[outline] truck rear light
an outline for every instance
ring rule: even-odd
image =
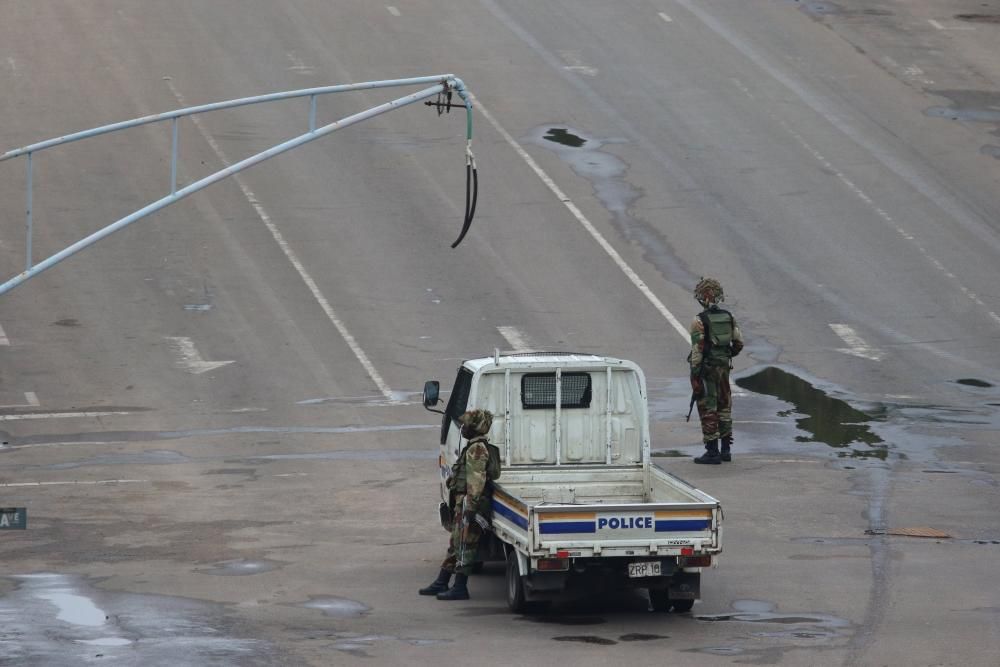
[[[688,557],[682,559],[681,567],[711,567],[711,555],[702,555],[704,556]]]
[[[546,559],[539,559],[535,568],[539,571],[564,571],[569,569],[570,561],[568,558],[550,558]]]
[[[683,547],[681,550],[681,555],[684,556],[689,556],[693,555],[694,551],[695,550],[691,547]]]

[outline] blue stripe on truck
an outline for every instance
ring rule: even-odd
[[[562,522],[546,521],[539,524],[539,533],[544,534],[590,533],[596,533],[596,525],[594,521],[571,522]]]
[[[517,513],[510,508],[494,498],[492,501],[492,506],[495,513],[514,523],[518,526],[526,530],[528,526],[528,522],[526,518]]]
[[[711,520],[694,519],[690,520],[655,520],[655,532],[698,531],[708,530],[711,525]]]

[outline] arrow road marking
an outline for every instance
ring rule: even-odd
[[[193,374],[201,374],[229,364],[234,363],[234,361],[204,361],[195,347],[192,340],[187,337],[165,337],[172,345],[178,355],[178,365]]]
[[[882,351],[872,347],[866,342],[849,326],[845,324],[831,323],[828,326],[850,347],[846,348],[838,348],[836,351],[875,361],[880,361],[884,354]]]

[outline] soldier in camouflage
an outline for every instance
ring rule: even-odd
[[[465,412],[457,419],[462,426],[462,435],[468,441],[452,468],[447,483],[452,520],[450,544],[438,577],[433,583],[418,592],[422,595],[434,595],[440,600],[469,600],[467,580],[475,561],[480,537],[490,524],[492,487],[491,482],[500,476],[500,457],[498,448],[488,442],[488,436],[494,417],[489,411],[476,409]],[[454,585],[448,588],[452,573],[456,574]]]
[[[693,460],[697,464],[719,464],[732,458],[731,449],[733,441],[731,392],[729,378],[733,358],[744,348],[742,335],[731,313],[718,306],[724,299],[722,286],[718,281],[710,278],[702,278],[694,289],[694,296],[704,309],[694,320],[690,328],[691,352],[689,356],[691,385],[701,423],[705,453]]]

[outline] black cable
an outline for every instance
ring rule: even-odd
[[[467,166],[466,208],[466,212],[465,217],[460,235],[450,247],[455,249],[462,241],[466,235],[471,225],[475,212],[478,196],[478,170],[472,166],[471,161]]]

